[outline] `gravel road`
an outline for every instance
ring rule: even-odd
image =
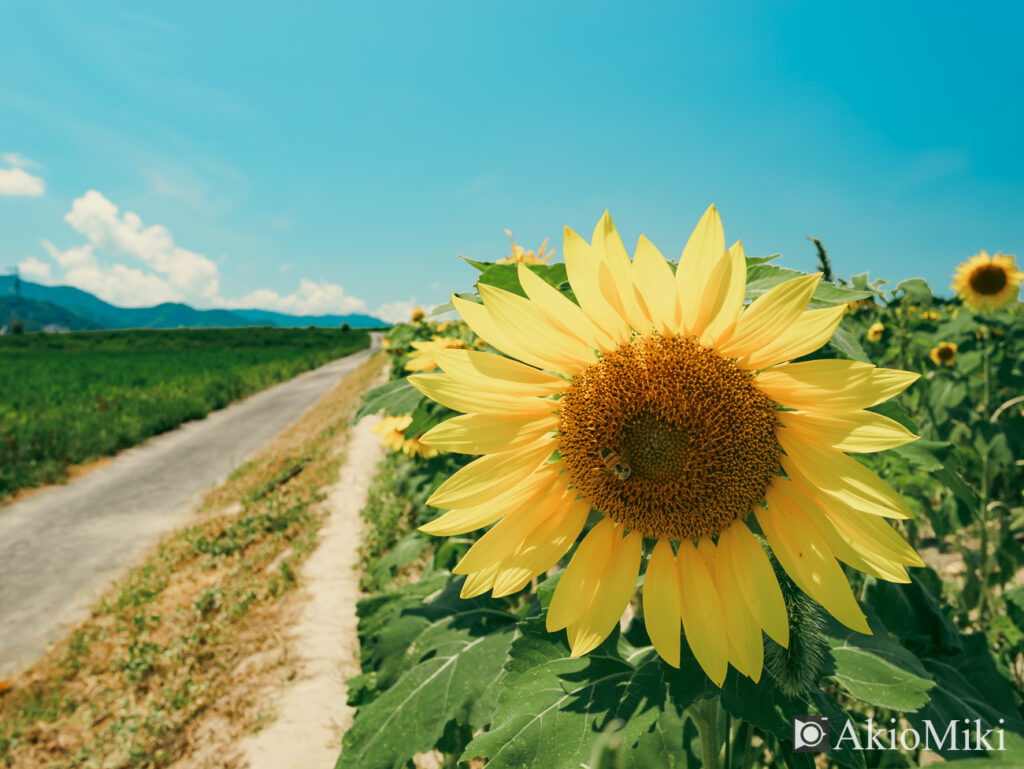
[[[113,461],[66,485],[56,486],[0,509],[0,678],[39,657],[50,643],[83,618],[105,587],[164,533],[184,523],[205,492],[222,482],[229,473],[282,431],[346,375],[363,363],[380,345],[380,334],[374,334],[371,349],[342,358],[250,397],[119,454]]]

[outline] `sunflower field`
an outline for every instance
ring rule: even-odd
[[[642,236],[631,258],[606,212],[589,241],[566,228],[561,262],[519,247],[495,263],[466,260],[476,272],[473,289],[387,333],[390,380],[367,394],[358,417],[384,412],[375,430],[389,451],[364,513],[368,529],[363,549],[365,598],[358,608],[362,674],[348,682],[355,719],[345,736],[337,768],[466,767],[560,769],[914,767],[955,760],[965,767],[1024,767],[1024,450],[1024,326],[1017,294],[1022,277],[1012,257],[982,253],[956,267],[950,299],[917,278],[893,285],[861,275],[837,279],[819,242],[820,273],[806,275],[727,243],[714,206],[703,216],[676,262]]]

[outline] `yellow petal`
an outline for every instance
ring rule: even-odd
[[[681,326],[685,333],[693,333],[700,336],[704,329],[695,327],[701,307],[702,297],[714,271],[725,252],[724,235],[720,218],[715,206],[711,205],[705,212],[686,244],[676,271],[676,284],[681,312]]]
[[[746,259],[742,244],[738,241],[725,254],[716,267],[709,283],[708,289],[703,298],[700,316],[696,323],[696,328],[703,328],[702,342],[709,345],[715,343],[720,335],[733,327],[742,308],[746,286]]]
[[[546,355],[544,350],[535,345],[524,346],[520,341],[518,336],[496,322],[487,308],[482,304],[470,302],[453,295],[452,299],[453,305],[472,330],[489,344],[510,356],[533,366],[565,374],[574,374],[578,369],[577,365],[569,361]]]
[[[621,531],[610,519],[605,518],[593,527],[583,539],[555,589],[546,619],[547,631],[553,632],[566,627],[580,617],[590,604],[600,575],[607,567],[614,539],[621,537]]]
[[[719,535],[719,547],[722,551],[722,557],[727,559],[733,565],[740,591],[752,616],[771,638],[784,647],[788,647],[789,638],[788,615],[780,587],[770,560],[755,536],[743,522],[737,522]]]
[[[925,565],[919,554],[883,518],[867,515],[853,515],[836,511],[826,505],[821,508],[836,527],[848,540],[862,548],[874,551],[887,557],[894,562],[909,566],[921,567]]]
[[[777,420],[799,441],[844,452],[877,452],[909,443],[918,437],[897,422],[882,415],[867,411],[857,411],[836,415],[778,411]]]
[[[616,531],[609,554],[609,559],[600,575],[591,601],[582,614],[566,628],[572,657],[578,657],[591,651],[607,638],[621,617],[635,590],[642,551],[642,535],[636,530],[621,538],[621,526]]]
[[[725,357],[741,358],[759,350],[783,334],[796,322],[807,306],[820,279],[820,273],[792,279],[773,287],[747,307],[736,322],[733,331],[726,340],[718,345],[718,352]]]
[[[843,304],[836,307],[811,310],[804,312],[785,330],[764,346],[737,360],[737,365],[744,369],[758,370],[779,364],[811,353],[823,346],[834,334],[848,306]]]
[[[759,681],[763,666],[763,642],[760,627],[751,614],[743,597],[731,558],[731,553],[718,548],[718,552],[714,560],[715,565],[714,578],[721,602],[734,665],[740,671],[755,681]]]
[[[460,592],[460,597],[464,599],[473,598],[486,592],[492,588],[498,569],[499,564],[493,564],[485,570],[468,575]]]
[[[632,264],[634,284],[651,316],[651,321],[657,330],[666,335],[675,335],[679,328],[679,314],[678,293],[675,287],[675,279],[668,264],[660,252],[645,236],[641,235],[638,242],[634,259]]]
[[[469,385],[494,392],[512,395],[540,396],[563,392],[568,388],[569,383],[564,379],[503,356],[484,352],[454,349],[434,350],[433,357],[446,373]]]
[[[779,495],[784,498],[788,507],[798,507],[805,520],[815,529],[835,557],[853,567],[873,576],[889,581],[906,583],[910,581],[905,571],[899,563],[872,548],[865,548],[860,545],[859,541],[846,537],[825,513],[816,497],[804,494],[802,488],[792,483],[779,483],[778,488]]]
[[[487,455],[473,461],[445,480],[433,493],[427,501],[430,506],[448,509],[473,506],[491,499],[503,488],[510,488],[523,481],[545,462],[557,447],[557,436],[549,435],[522,449]],[[500,487],[494,480],[499,478],[501,482]]]
[[[611,277],[611,287],[602,287],[606,297],[613,306],[618,306],[629,324],[638,330],[647,331],[646,319],[636,300],[633,290],[631,264],[627,252],[607,210],[596,225],[592,240],[592,248],[602,252]],[[617,298],[617,303],[608,296],[613,292]]]
[[[530,498],[526,498],[513,508],[506,510],[507,514],[478,540],[473,545],[452,570],[456,575],[482,570],[492,563],[500,562],[515,551],[547,518],[560,514],[566,507],[565,499],[568,480],[563,475],[563,479],[545,484]]]
[[[544,280],[523,264],[519,264],[517,269],[521,286],[530,299],[548,318],[551,322],[559,325],[578,339],[591,347],[606,351],[613,349],[615,344],[610,336],[602,329],[593,323],[574,302]]]
[[[720,601],[714,583],[703,559],[690,542],[685,541],[680,544],[677,561],[680,583],[681,618],[688,643],[696,659],[709,678],[719,687],[723,684],[728,668],[728,641],[724,626],[724,617]]]
[[[531,349],[543,348],[545,356],[559,362],[567,362],[577,367],[594,363],[593,351],[591,347],[548,321],[547,317],[527,299],[495,287],[480,283],[478,290],[493,320],[520,346]]]
[[[529,419],[511,419],[494,415],[466,414],[449,419],[435,426],[420,438],[420,443],[444,451],[468,454],[487,454],[504,452],[522,447],[534,442],[550,431],[557,429],[559,419],[555,414]]]
[[[494,584],[493,597],[499,597],[511,594],[522,589],[530,580],[549,569],[562,558],[576,540],[585,524],[590,511],[590,504],[584,500],[572,500],[576,491],[571,489],[562,502],[565,510],[553,514],[517,545],[513,553],[503,559]]]
[[[658,539],[647,566],[643,589],[643,606],[645,626],[653,644],[659,655],[672,666],[678,668],[680,663],[680,627],[681,607],[676,563],[670,544],[666,539]]]
[[[757,519],[781,565],[800,588],[843,623],[856,631],[867,634],[871,631],[844,574],[825,543],[797,509],[782,500],[776,487],[785,481],[779,478],[766,494],[766,508],[756,510]]]
[[[555,463],[543,467],[519,483],[507,487],[503,490],[493,489],[491,497],[475,505],[456,508],[421,526],[420,530],[428,534],[438,536],[449,536],[463,534],[490,524],[514,510],[533,503],[536,498],[551,491],[552,487],[560,485],[564,487],[568,481],[563,477],[560,482],[559,475],[562,463]]]
[[[457,377],[446,374],[420,374],[408,376],[409,383],[423,394],[449,408],[466,413],[484,413],[505,415],[514,418],[540,417],[554,412],[557,408],[557,402],[545,398],[526,396],[507,395],[500,392],[491,391],[465,383]]]
[[[781,429],[776,432],[779,442],[786,454],[782,459],[782,466],[790,476],[796,475],[803,479],[807,485],[830,498],[840,496],[864,504],[862,511],[893,518],[909,518],[913,515],[903,498],[868,468],[854,459],[836,451],[809,446],[793,436],[787,434],[787,430]]]
[[[898,394],[918,378],[919,374],[891,369],[878,369],[870,364],[845,360],[817,360],[777,366],[755,376],[755,385],[778,403],[804,411],[829,414],[839,411],[852,411],[867,408]]]
[[[563,253],[569,282],[582,310],[591,321],[605,332],[617,344],[627,344],[631,338],[628,323],[607,301],[601,291],[599,281],[599,268],[602,258],[577,234],[566,226],[563,241]]]

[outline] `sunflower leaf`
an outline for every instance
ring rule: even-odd
[[[526,296],[519,281],[518,274],[518,268],[516,264],[493,264],[486,267],[479,276],[477,282],[493,286],[524,297]],[[562,262],[553,264],[537,264],[527,265],[529,269],[553,286],[557,288],[563,283],[567,281],[566,267]]]
[[[444,736],[446,726],[453,721],[478,729],[482,724],[473,717],[487,714],[474,707],[501,672],[515,628],[513,615],[489,607],[493,602],[457,601],[461,580],[450,580],[443,591],[425,601],[419,609],[407,608],[400,613],[398,620],[413,617],[422,629],[410,639],[404,654],[405,668],[392,683],[373,700],[359,709],[351,727],[344,736],[343,748],[335,769],[389,769],[403,764],[417,753],[431,751]]]
[[[372,389],[365,394],[361,405],[352,422],[357,422],[365,416],[376,413],[383,408],[387,416],[397,416],[411,413],[417,407],[424,396],[411,385],[405,377],[384,384]]]
[[[652,649],[637,655],[631,664],[617,655],[611,642],[582,658],[571,659],[563,634],[548,634],[542,621],[536,618],[522,623],[522,635],[513,642],[490,730],[475,737],[462,754],[463,762],[476,757],[488,758],[488,769],[551,769],[555,767],[576,767],[585,763],[607,727],[622,726],[618,732],[627,747],[636,744],[653,726],[668,701],[663,664]]]
[[[936,685],[917,658],[892,637],[870,606],[862,606],[873,634],[865,635],[844,627],[831,618],[826,632],[835,666],[832,676],[855,698],[870,704],[903,712],[915,711],[928,703],[930,690]]]

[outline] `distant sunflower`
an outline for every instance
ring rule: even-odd
[[[870,326],[867,335],[868,340],[873,342],[881,340],[883,336],[885,327],[883,323],[877,322]]]
[[[505,229],[505,232],[511,240],[512,252],[510,256],[497,260],[497,264],[521,263],[526,264],[545,264],[554,256],[554,248],[545,255],[545,251],[549,239],[545,239],[536,253],[531,250],[526,250],[522,247],[516,244],[512,233],[509,229]]]
[[[405,371],[432,371],[437,368],[435,351],[445,349],[464,349],[465,345],[460,339],[435,335],[430,341],[412,341],[411,345],[416,351],[405,364]]]
[[[1015,300],[1024,275],[1016,266],[1013,255],[1003,255],[999,252],[990,257],[986,251],[982,251],[957,267],[951,287],[967,305],[976,310],[989,310],[998,309]]]
[[[930,359],[937,365],[943,365],[952,366],[955,362],[957,347],[956,343],[942,342],[930,350]]]
[[[401,451],[409,456],[427,458],[435,457],[440,453],[438,449],[425,445],[417,438],[406,439],[404,432],[412,422],[412,415],[403,415],[399,416],[384,417],[378,424],[371,428],[371,432],[377,434],[382,445],[393,451]]]
[[[371,432],[377,434],[381,444],[393,451],[400,451],[405,440],[404,431],[411,422],[411,415],[385,417],[371,428]]]
[[[412,310],[411,317],[411,322],[415,323],[423,321],[425,314],[422,308],[418,307]]]
[[[432,428],[422,442],[449,451],[483,455],[447,479],[427,501],[448,511],[421,529],[434,535],[458,535],[496,522],[453,569],[467,576],[462,595],[515,593],[563,557],[583,531],[592,508],[603,518],[586,533],[557,585],[546,617],[549,631],[566,628],[573,657],[595,649],[615,626],[633,594],[648,542],[642,613],[656,651],[671,665],[680,665],[680,621],[696,659],[716,685],[723,683],[729,663],[756,681],[763,666],[762,630],[782,645],[789,645],[785,603],[768,556],[747,523],[753,514],[783,568],[799,586],[846,625],[860,632],[871,632],[836,558],[879,578],[907,582],[904,565],[922,565],[915,551],[883,520],[911,515],[898,493],[845,452],[870,452],[897,446],[916,438],[898,423],[865,409],[903,391],[918,375],[847,360],[790,361],[815,351],[833,335],[846,305],[805,311],[820,276],[802,276],[778,285],[744,308],[746,262],[739,242],[726,251],[720,218],[712,205],[688,241],[675,274],[657,249],[642,235],[632,262],[606,212],[589,244],[567,227],[562,246],[568,277],[578,305],[521,264],[517,274],[527,298],[481,283],[482,305],[453,297],[456,308],[474,331],[510,357],[468,350],[438,350],[435,357],[446,373],[411,376],[409,381],[428,397],[463,413]]]

